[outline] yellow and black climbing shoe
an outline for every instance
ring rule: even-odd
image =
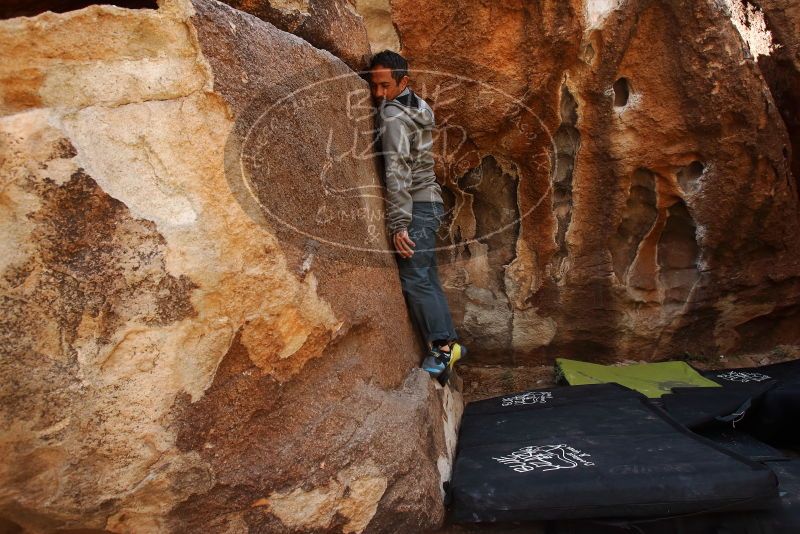
[[[437,378],[441,385],[446,385],[452,373],[453,368],[457,362],[466,356],[467,352],[467,348],[459,343],[452,343],[449,352],[439,351],[439,353],[445,358],[446,365],[443,371],[438,376]]]

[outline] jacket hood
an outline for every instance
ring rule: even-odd
[[[415,122],[419,127],[424,128],[431,127],[434,123],[434,115],[433,111],[428,104],[407,87],[395,99],[383,102],[382,108],[391,107],[396,108],[404,112],[406,116]],[[387,116],[383,113],[393,114],[393,110],[381,109],[382,116]]]

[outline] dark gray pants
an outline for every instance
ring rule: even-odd
[[[437,340],[453,340],[457,339],[448,305],[438,277],[435,248],[436,244],[436,233],[443,220],[444,210],[443,204],[438,202],[413,202],[412,221],[408,229],[410,239],[415,243],[414,252],[411,258],[403,258],[397,255],[398,265],[402,288],[410,314],[415,325],[425,342],[431,342]]]

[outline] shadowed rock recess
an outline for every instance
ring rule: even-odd
[[[448,212],[439,234],[440,273],[461,338],[470,347],[472,390],[519,389],[548,381],[543,372],[556,356],[598,361],[728,355],[800,343],[800,306],[798,8],[791,0],[583,0],[423,2],[419,0],[217,0],[13,1],[0,8],[0,227],[0,398],[0,530],[12,532],[216,533],[339,532],[345,533],[426,532],[444,521],[443,483],[449,479],[463,401],[458,377],[444,389],[418,368],[422,348],[410,324],[383,221],[380,163],[373,152],[373,110],[367,84],[356,74],[371,49],[399,48],[412,64],[412,85],[436,110],[436,171]],[[742,24],[742,5],[763,15],[764,26]]]
[[[321,94],[343,94],[354,102],[369,100],[368,86],[340,60],[255,17],[212,0],[164,0],[156,10],[91,4],[78,10],[4,20],[0,25],[0,137],[2,176],[2,307],[0,529],[35,533],[87,529],[120,533],[201,532],[407,532],[436,527],[443,519],[442,483],[448,479],[462,403],[458,387],[441,388],[417,367],[421,348],[412,333],[392,256],[327,242],[389,244],[382,225],[357,216],[339,220],[334,228],[313,221],[322,197],[329,212],[384,214],[381,195],[325,195],[349,187],[371,187],[381,180],[373,157],[358,157],[370,148],[373,136],[349,107],[307,97],[289,101],[299,105],[274,112],[261,130],[259,121],[276,100],[321,78],[337,80]],[[314,237],[289,229],[304,222],[318,230]],[[286,225],[268,216],[269,206]]]

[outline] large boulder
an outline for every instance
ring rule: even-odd
[[[366,68],[370,53],[370,46],[366,26],[360,13],[356,10],[352,0],[224,0],[226,4],[254,15],[273,24],[280,29],[297,35],[317,47],[328,51],[343,60],[351,69],[358,71]]]
[[[741,352],[800,342],[800,246],[797,187],[790,168],[790,141],[775,100],[723,2],[671,0],[614,2],[471,2],[428,4],[416,0],[393,0],[392,19],[412,69],[412,85],[433,104],[441,128],[437,143],[437,175],[446,189],[449,224],[442,232],[442,275],[460,332],[472,350],[473,362],[508,365],[545,363],[560,355],[585,359],[653,359]]]
[[[40,533],[63,529],[97,529],[120,533],[333,531],[340,532],[414,531],[436,526],[443,518],[442,483],[448,479],[461,403],[458,388],[442,388],[418,368],[421,348],[412,331],[383,224],[383,204],[371,143],[372,109],[366,84],[339,60],[255,17],[211,0],[164,0],[158,10],[97,6],[0,22],[0,164],[5,183],[0,197],[2,317],[0,527]]]

